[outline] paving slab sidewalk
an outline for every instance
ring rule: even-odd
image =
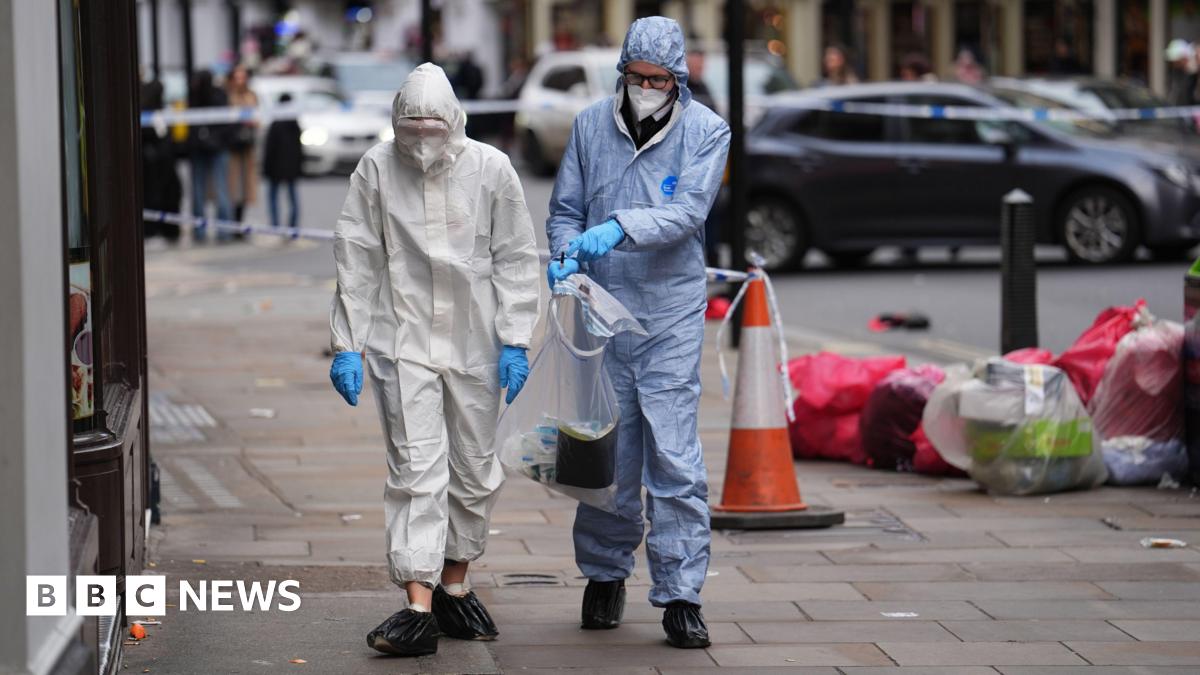
[[[510,477],[495,513],[488,554],[472,568],[472,582],[499,622],[502,637],[494,643],[444,643],[437,657],[408,661],[377,657],[365,644],[364,634],[404,602],[383,567],[382,492],[385,468],[376,413],[368,390],[357,408],[346,407],[329,387],[325,352],[330,281],[297,275],[218,272],[204,265],[208,251],[151,254],[147,263],[153,454],[163,472],[163,523],[151,533],[151,572],[179,579],[299,580],[303,606],[297,611],[199,613],[172,607],[144,641],[124,648],[124,672],[229,673],[284,671],[323,673],[426,672],[701,672],[712,670],[818,673],[1200,673],[1200,553],[1196,549],[1148,550],[1137,544],[1142,536],[1165,535],[1200,543],[1200,500],[1190,491],[1104,488],[1086,493],[1022,499],[988,497],[967,480],[929,478],[826,463],[797,463],[795,469],[806,501],[847,509],[847,525],[819,532],[715,532],[705,608],[715,642],[709,650],[679,651],[663,645],[659,612],[647,604],[648,572],[641,563],[630,583],[626,625],[616,631],[588,632],[576,628],[583,582],[572,561],[570,535],[574,504],[532,483]],[[706,344],[701,422],[713,503],[720,500],[730,407],[721,397],[714,347]],[[208,415],[178,414],[197,405]],[[820,345],[792,344],[797,351]]]

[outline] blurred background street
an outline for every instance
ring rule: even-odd
[[[995,354],[999,347],[999,246],[979,245],[962,248],[954,257],[946,246],[923,248],[916,261],[904,257],[898,247],[884,247],[864,267],[848,270],[837,267],[818,251],[809,253],[803,272],[779,275],[775,279],[785,323],[795,336],[832,344],[837,351],[852,353],[861,348],[856,342],[874,343],[935,361],[954,362]],[[1144,252],[1135,263],[1094,267],[1071,265],[1058,247],[1039,246],[1039,324],[1043,346],[1057,353],[1068,346],[1101,308],[1145,298],[1151,308],[1162,308],[1167,317],[1183,304],[1178,263],[1151,260]],[[263,255],[260,248],[226,247],[205,256],[200,264],[233,274],[255,271],[299,274],[319,279],[333,279],[332,252],[327,244],[308,243]],[[327,230],[335,224],[348,184],[346,177],[330,176],[303,179],[301,191],[302,227]],[[546,247],[544,227],[553,180],[530,174],[523,166],[519,171],[541,248]],[[931,318],[929,331],[874,333],[866,326],[872,317],[885,312],[919,312]],[[266,212],[261,205],[247,209],[246,220],[260,223]],[[150,243],[150,260],[167,248],[160,242]]]

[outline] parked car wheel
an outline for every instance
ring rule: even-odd
[[[1118,190],[1105,186],[1092,186],[1074,192],[1065,199],[1059,211],[1059,223],[1061,240],[1071,260],[1094,264],[1118,262],[1130,259],[1138,244],[1139,236],[1139,227],[1136,210],[1130,200]]]
[[[838,267],[849,268],[855,268],[863,266],[874,252],[875,248],[860,249],[829,251],[825,251],[825,255]]]
[[[555,175],[555,167],[546,159],[544,150],[535,133],[531,130],[527,130],[523,136],[522,149],[524,158],[529,168],[535,175],[544,177]]]
[[[746,250],[756,252],[766,260],[766,267],[769,271],[795,269],[801,266],[808,248],[808,239],[803,218],[794,205],[779,197],[763,196],[750,198],[746,216],[745,239]]]

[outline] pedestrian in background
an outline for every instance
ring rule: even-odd
[[[1173,106],[1188,106],[1194,104],[1197,81],[1197,74],[1196,61],[1192,47],[1185,39],[1174,39],[1168,45],[1165,52],[1165,57],[1168,63],[1167,104]]]
[[[281,186],[287,190],[289,205],[289,227],[293,229],[298,227],[299,206],[297,197],[296,182],[301,175],[303,156],[303,150],[300,138],[301,130],[297,119],[280,119],[272,122],[268,128],[264,145],[263,158],[263,174],[268,182],[268,209],[272,228],[278,228],[280,222],[278,210],[278,192]],[[278,102],[281,106],[288,106],[292,100],[291,94],[285,93],[279,97]]]
[[[825,47],[823,58],[823,77],[817,82],[815,86],[829,86],[855,84],[860,81],[850,64],[847,50],[841,46],[836,44]]]
[[[216,199],[217,219],[230,220],[233,216],[228,188],[228,171],[231,124],[227,123],[192,125],[189,129],[188,141],[192,188],[192,216],[201,219],[205,217],[206,204],[210,194]],[[214,85],[212,71],[200,70],[194,75],[189,94],[189,108],[196,109],[228,106],[228,98],[223,90]],[[199,241],[206,239],[206,227],[203,222],[195,227],[192,239]],[[228,234],[218,229],[218,240],[228,239]]]
[[[913,81],[936,82],[939,78],[933,73],[929,60],[922,54],[914,52],[907,55],[903,58],[899,70],[899,76],[902,81]]]
[[[986,74],[982,64],[975,51],[968,47],[962,47],[958,52],[954,65],[955,79],[961,83],[971,85],[979,85],[984,81]]]
[[[692,100],[702,104],[717,113],[717,107],[708,86],[704,80],[705,54],[697,47],[693,46],[687,53],[687,64],[689,72],[688,86],[692,93]],[[694,36],[690,38],[694,46],[698,38]]]
[[[255,153],[255,145],[258,123],[254,119],[243,121],[234,127],[231,140],[229,178],[229,189],[234,208],[234,219],[241,222],[246,207],[255,204],[258,186]],[[244,65],[237,65],[231,73],[227,85],[227,94],[230,107],[257,109],[259,103],[257,97],[249,87],[250,73]]]
[[[141,129],[141,142],[143,177],[143,194],[144,208],[173,214],[179,212],[182,196],[182,186],[176,167],[176,151],[167,126],[143,125]],[[141,92],[141,107],[143,111],[158,111],[163,107],[164,89],[162,83],[156,80],[143,84]],[[144,222],[144,233],[147,237],[160,234],[169,242],[175,243],[179,237],[179,225],[171,223],[156,223]]]

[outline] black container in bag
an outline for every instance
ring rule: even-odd
[[[603,429],[581,428],[559,423],[557,439],[556,480],[563,485],[589,489],[603,489],[614,483],[618,428],[615,424]]]
[[[585,275],[577,274],[556,285],[547,316],[545,340],[532,364],[531,371],[522,392],[500,418],[493,447],[505,467],[548,488],[599,509],[614,513],[620,408],[604,364],[606,343],[614,334],[626,331],[646,335],[643,328],[624,306]]]

